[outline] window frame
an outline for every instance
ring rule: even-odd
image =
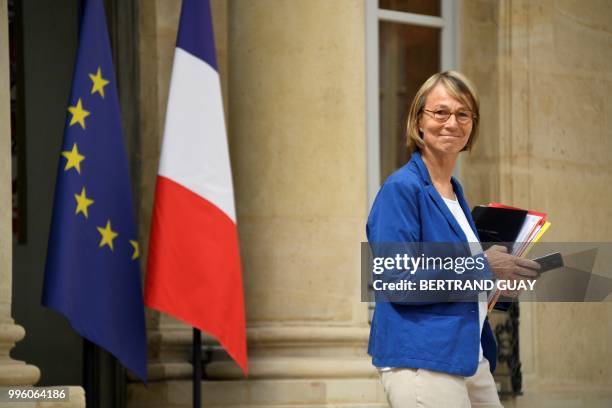
[[[367,190],[368,210],[371,206],[377,192],[380,187],[380,123],[379,84],[379,25],[380,21],[436,28],[441,28],[440,45],[440,67],[441,71],[458,68],[459,62],[459,34],[458,25],[460,5],[460,0],[441,0],[441,17],[382,9],[378,8],[378,0],[365,0],[366,66],[366,108]],[[460,161],[459,159],[454,173],[459,171]]]

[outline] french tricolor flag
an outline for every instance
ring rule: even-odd
[[[216,59],[210,6],[208,0],[183,0],[169,95],[163,143],[157,179],[145,287],[145,305],[169,314],[215,337],[247,374],[246,334],[243,288],[231,171],[223,109],[220,81]]]

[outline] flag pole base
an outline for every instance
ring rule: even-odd
[[[193,408],[201,408],[201,391],[202,369],[202,351],[201,332],[198,328],[193,328],[193,338],[192,353],[193,371],[192,382]]]

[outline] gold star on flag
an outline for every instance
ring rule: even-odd
[[[75,106],[69,106],[68,109],[72,116],[69,126],[71,126],[77,123],[80,124],[83,129],[85,129],[85,118],[90,115],[90,112],[83,109],[82,102],[80,98],[79,98]]]
[[[86,218],[88,218],[88,207],[95,202],[93,201],[95,200],[89,199],[86,195],[86,191],[84,186],[80,194],[75,194],[74,196],[77,202],[77,206],[75,214],[78,215],[79,213],[83,213]]]
[[[138,258],[139,258],[139,246],[138,242],[134,240],[130,240],[129,242],[133,247],[134,251],[131,259],[134,260]]]
[[[77,144],[73,142],[73,146],[71,151],[61,151],[62,156],[66,158],[67,162],[65,167],[65,171],[66,171],[74,167],[80,175],[80,163],[86,158],[78,152]]]
[[[96,74],[89,74],[90,79],[93,83],[91,91],[91,94],[98,92],[101,96],[103,99],[105,95],[104,92],[104,87],[110,82],[102,77],[101,69],[99,66]]]
[[[112,251],[113,249],[113,241],[118,235],[118,233],[112,230],[111,225],[111,221],[107,220],[106,227],[102,228],[103,227],[97,227],[98,232],[101,234],[101,240],[99,246],[100,248],[106,245],[108,245]]]

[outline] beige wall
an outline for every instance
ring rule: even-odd
[[[497,163],[499,159],[499,92],[500,88],[498,70],[498,2],[494,0],[472,0],[461,2],[462,6],[460,10],[460,31],[459,35],[461,39],[459,56],[460,62],[460,68],[469,78],[473,80],[479,92],[481,101],[480,130],[479,142],[474,147],[472,152],[463,154],[461,158],[461,180],[471,206],[487,202],[494,198],[498,198],[500,193],[499,170]]]
[[[483,127],[480,144],[474,152],[463,160],[462,175],[469,199],[474,204],[496,200],[518,206],[546,211],[553,224],[545,242],[610,241],[612,237],[612,108],[609,95],[612,90],[610,63],[612,59],[612,33],[609,28],[612,17],[611,3],[604,1],[518,1],[474,0],[462,2],[461,51],[462,69],[474,79],[482,94]],[[524,388],[568,390],[609,389],[612,385],[612,304],[541,304],[523,304],[521,323],[521,356],[526,377]]]

